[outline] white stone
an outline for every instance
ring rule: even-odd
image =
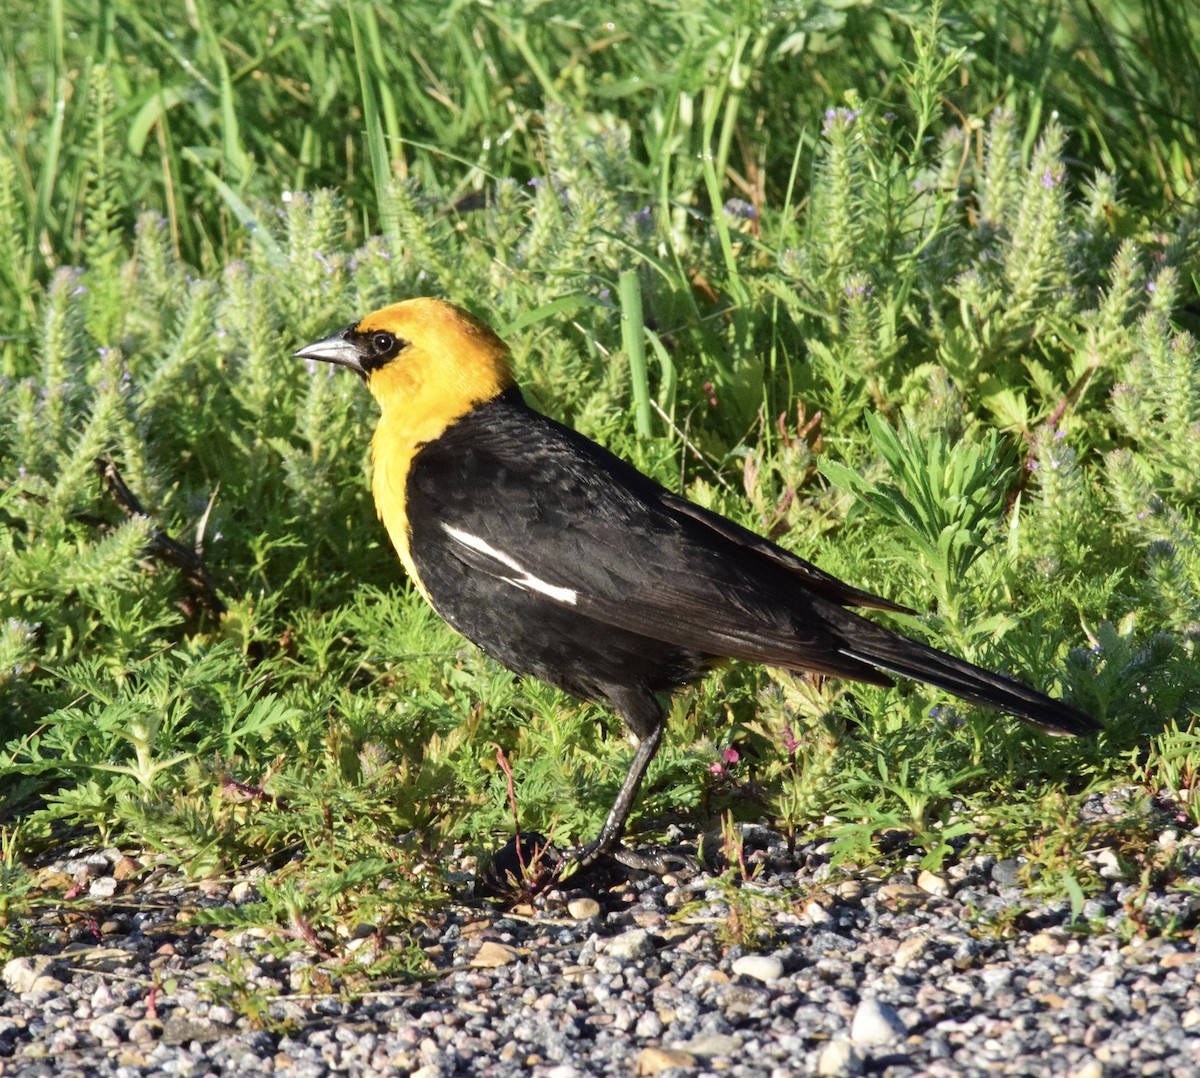
[[[24,956],[12,959],[4,967],[1,976],[8,989],[18,995],[33,991],[44,991],[62,987],[62,983],[49,973],[54,961],[45,955],[40,956]]]
[[[778,957],[766,955],[744,955],[735,960],[732,965],[732,972],[736,975],[745,976],[766,983],[770,983],[782,977],[784,972],[784,967],[782,962]]]
[[[817,1061],[816,1073],[823,1078],[854,1078],[862,1073],[863,1069],[862,1059],[851,1042],[843,1038],[836,1038],[828,1043],[821,1051]]]
[[[872,997],[862,999],[856,1010],[851,1025],[851,1040],[857,1045],[871,1046],[888,1044],[906,1035],[906,1028],[895,1009],[890,1005]]]
[[[921,870],[917,880],[917,886],[922,890],[935,897],[942,898],[948,898],[951,893],[951,887],[947,878],[926,870]]]
[[[105,899],[114,897],[118,882],[113,876],[101,876],[91,879],[88,888],[89,897]]]
[[[610,939],[605,947],[605,951],[610,957],[627,960],[634,960],[647,957],[654,953],[654,947],[648,932],[643,929],[632,929]]]

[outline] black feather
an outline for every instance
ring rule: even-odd
[[[972,702],[1010,712],[1055,733],[1082,734],[1100,728],[1090,717],[1009,677],[987,671],[864,619],[845,606],[908,612],[903,606],[852,587],[733,522],[683,500],[578,433],[529,409],[515,387],[463,416],[415,454],[406,493],[413,560],[434,607],[457,629],[511,669],[540,678],[582,697],[610,702],[640,736],[662,718],[654,695],[693,680],[717,660],[731,658],[889,685],[888,673],[924,681]]]

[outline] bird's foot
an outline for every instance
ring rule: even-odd
[[[591,843],[566,852],[563,856],[562,867],[573,864],[582,869],[607,859],[630,869],[649,872],[661,875],[674,872],[690,875],[700,872],[700,865],[695,858],[685,853],[658,847],[646,847],[637,850],[629,849],[618,842],[604,843],[600,838]]]
[[[614,860],[628,868],[662,875],[673,873],[691,876],[700,873],[701,867],[695,857],[685,853],[660,847],[647,847],[637,850],[631,850],[619,845],[608,854]]]
[[[611,870],[615,866],[662,875],[669,873],[691,877],[703,870],[696,858],[680,851],[650,846],[635,850],[627,848],[618,841],[599,838],[588,844],[565,851],[560,850],[541,834],[526,832],[512,838],[493,857],[491,867],[479,877],[480,894],[491,896],[534,895],[561,880],[564,872],[577,872],[592,868]]]

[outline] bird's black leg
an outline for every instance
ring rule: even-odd
[[[568,855],[568,859],[577,861],[582,868],[606,855],[610,855],[625,864],[620,855],[633,853],[620,849],[620,841],[629,815],[647,769],[658,750],[663,736],[664,724],[660,719],[646,736],[641,739],[625,780],[603,826],[596,839]]]
[[[665,724],[660,713],[658,720],[640,740],[628,773],[619,793],[597,838],[590,843],[566,854],[564,860],[577,862],[580,867],[585,867],[605,856],[629,868],[661,874],[675,870],[695,871],[698,866],[692,858],[665,850],[653,848],[633,850],[622,847],[621,840],[627,820],[637,796],[644,776],[661,743]]]

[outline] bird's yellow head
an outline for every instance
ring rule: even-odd
[[[382,411],[381,424],[392,426],[397,437],[404,431],[414,444],[434,438],[451,422],[514,385],[509,348],[491,329],[468,312],[438,299],[418,298],[389,305],[330,336],[300,349],[295,355],[334,363],[353,369],[363,378]]]

